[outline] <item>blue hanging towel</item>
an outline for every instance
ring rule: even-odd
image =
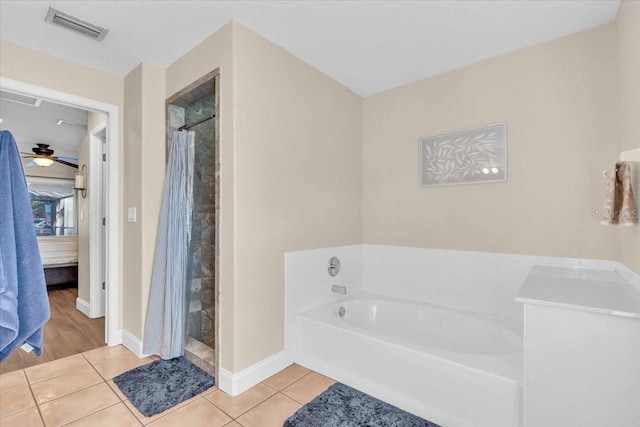
[[[33,352],[38,357],[41,353],[43,342],[43,327],[50,315],[50,311],[45,279],[34,226],[29,193],[19,152],[15,140],[9,131],[0,131],[0,361],[4,360],[17,348],[26,343],[33,347]]]

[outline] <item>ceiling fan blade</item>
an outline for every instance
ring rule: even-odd
[[[77,169],[78,167],[78,165],[64,160],[62,160],[59,158],[55,158],[54,160],[59,163],[67,166],[72,167]]]

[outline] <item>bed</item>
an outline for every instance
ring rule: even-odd
[[[38,236],[38,243],[46,280],[47,286],[66,285],[77,284],[78,274],[78,236]]]

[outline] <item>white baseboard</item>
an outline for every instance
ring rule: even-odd
[[[77,309],[81,312],[88,317],[92,317],[90,315],[90,304],[87,302],[78,297],[76,299],[76,309]]]
[[[141,358],[149,356],[148,354],[144,354],[142,350],[143,346],[143,342],[135,336],[126,330],[122,329],[122,345],[123,345],[137,356]]]
[[[122,341],[123,329],[115,329],[114,332],[107,337],[107,346],[114,346],[122,344]]]
[[[245,391],[285,368],[294,362],[282,351],[236,373],[229,372],[223,368],[219,369],[218,387],[224,392],[232,396],[235,396]]]

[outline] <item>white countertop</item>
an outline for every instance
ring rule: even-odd
[[[516,301],[526,303],[559,307],[640,319],[640,290],[627,281],[616,271],[591,270],[556,267],[534,266],[516,297]]]

